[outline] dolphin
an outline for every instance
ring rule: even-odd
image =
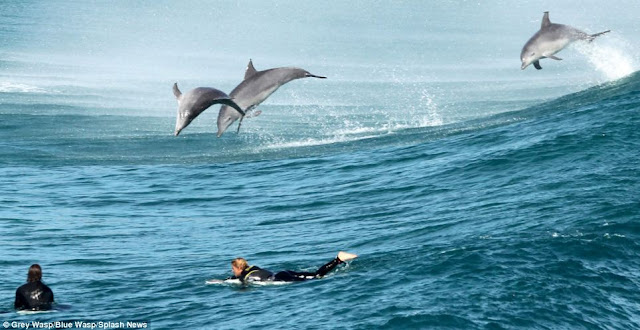
[[[236,111],[244,117],[245,113],[228,95],[221,91],[213,88],[203,87],[199,87],[182,94],[178,87],[177,83],[174,83],[173,88],[173,92],[178,102],[178,110],[174,135],[178,136],[181,131],[190,124],[192,120],[193,120],[206,109],[215,104],[222,104],[230,106],[233,110],[229,111]]]
[[[324,79],[327,77],[314,75],[303,69],[292,67],[283,67],[270,69],[262,71],[257,71],[250,60],[246,70],[244,80],[228,95],[246,112],[234,111],[227,105],[223,105],[220,110],[217,121],[218,132],[216,136],[220,137],[232,123],[239,119],[238,132],[243,118],[251,111],[265,100],[281,86],[293,80],[310,77]],[[258,116],[259,112],[255,111],[254,116]]]
[[[524,46],[520,56],[522,63],[521,69],[523,70],[528,66],[533,63],[534,67],[539,70],[542,69],[539,62],[540,59],[549,58],[556,60],[562,60],[554,55],[573,42],[579,40],[584,40],[591,42],[597,37],[611,31],[609,30],[591,35],[570,26],[566,25],[551,23],[549,17],[549,12],[545,11],[543,17],[540,30],[531,37]]]

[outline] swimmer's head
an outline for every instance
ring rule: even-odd
[[[34,264],[30,266],[28,273],[27,282],[33,282],[40,281],[42,277],[42,270],[39,264]]]
[[[240,276],[243,270],[247,268],[249,266],[248,265],[247,261],[243,258],[236,258],[231,262],[232,268],[232,270],[235,276]]]

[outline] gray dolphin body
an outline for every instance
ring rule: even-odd
[[[176,136],[195,119],[198,115],[211,106],[215,104],[224,104],[230,106],[230,111],[234,111],[244,116],[244,111],[225,93],[217,89],[205,87],[199,87],[182,94],[176,83],[173,84],[173,92],[178,102],[178,110],[174,135]]]
[[[610,30],[590,35],[571,26],[551,23],[549,17],[549,12],[544,12],[540,30],[531,37],[524,46],[521,52],[520,58],[522,62],[521,70],[523,70],[528,66],[533,63],[534,67],[539,70],[543,68],[539,64],[539,59],[548,58],[558,60],[562,60],[554,55],[563,49],[571,43],[578,40],[584,40],[590,42],[600,35],[610,32]]]
[[[324,79],[326,77],[314,75],[303,69],[292,67],[287,67],[275,68],[262,71],[256,71],[250,59],[250,61],[246,70],[244,80],[230,93],[230,97],[239,105],[241,109],[248,113],[266,99],[281,86],[293,80],[302,78],[311,77]],[[223,105],[220,110],[217,121],[218,131],[217,136],[220,137],[234,121],[240,119],[238,131],[245,114],[231,109],[228,105]]]

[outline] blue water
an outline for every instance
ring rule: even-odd
[[[619,329],[640,328],[640,142],[639,3],[583,1],[580,8],[554,1],[511,3],[424,2],[420,1],[334,3],[190,1],[89,2],[69,1],[0,1],[0,277],[0,321],[148,321],[153,329],[198,328],[300,328]],[[210,108],[177,137],[172,136],[177,105],[170,88],[176,80],[184,91],[206,85],[228,92],[239,83],[250,57],[258,70],[281,66],[298,66],[329,79],[302,79],[283,86],[260,106],[261,116],[245,120],[239,135],[232,129],[220,138],[215,138],[217,107]],[[552,22],[567,23],[593,33],[608,29],[614,31],[588,45],[574,45],[558,54],[564,61],[542,60],[543,71],[521,70],[518,58],[522,45],[538,28],[543,11],[550,10]],[[321,280],[276,286],[205,285],[205,280],[230,276],[230,259],[240,256],[268,270],[314,270],[343,249],[361,256]],[[24,282],[30,264],[39,262],[62,310],[44,314],[21,315],[11,311],[15,289]]]

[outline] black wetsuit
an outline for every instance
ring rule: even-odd
[[[282,281],[286,282],[297,281],[301,281],[320,278],[324,276],[342,262],[340,259],[336,258],[321,267],[315,272],[297,272],[289,270],[282,271],[275,274],[267,270],[254,266],[249,266],[237,277],[230,277],[234,279],[240,279],[240,281],[244,283],[260,281]]]
[[[23,310],[46,310],[51,309],[52,304],[54,301],[54,296],[52,290],[46,285],[40,281],[33,282],[29,282],[19,287],[16,291],[16,296],[14,306],[16,309]]]

